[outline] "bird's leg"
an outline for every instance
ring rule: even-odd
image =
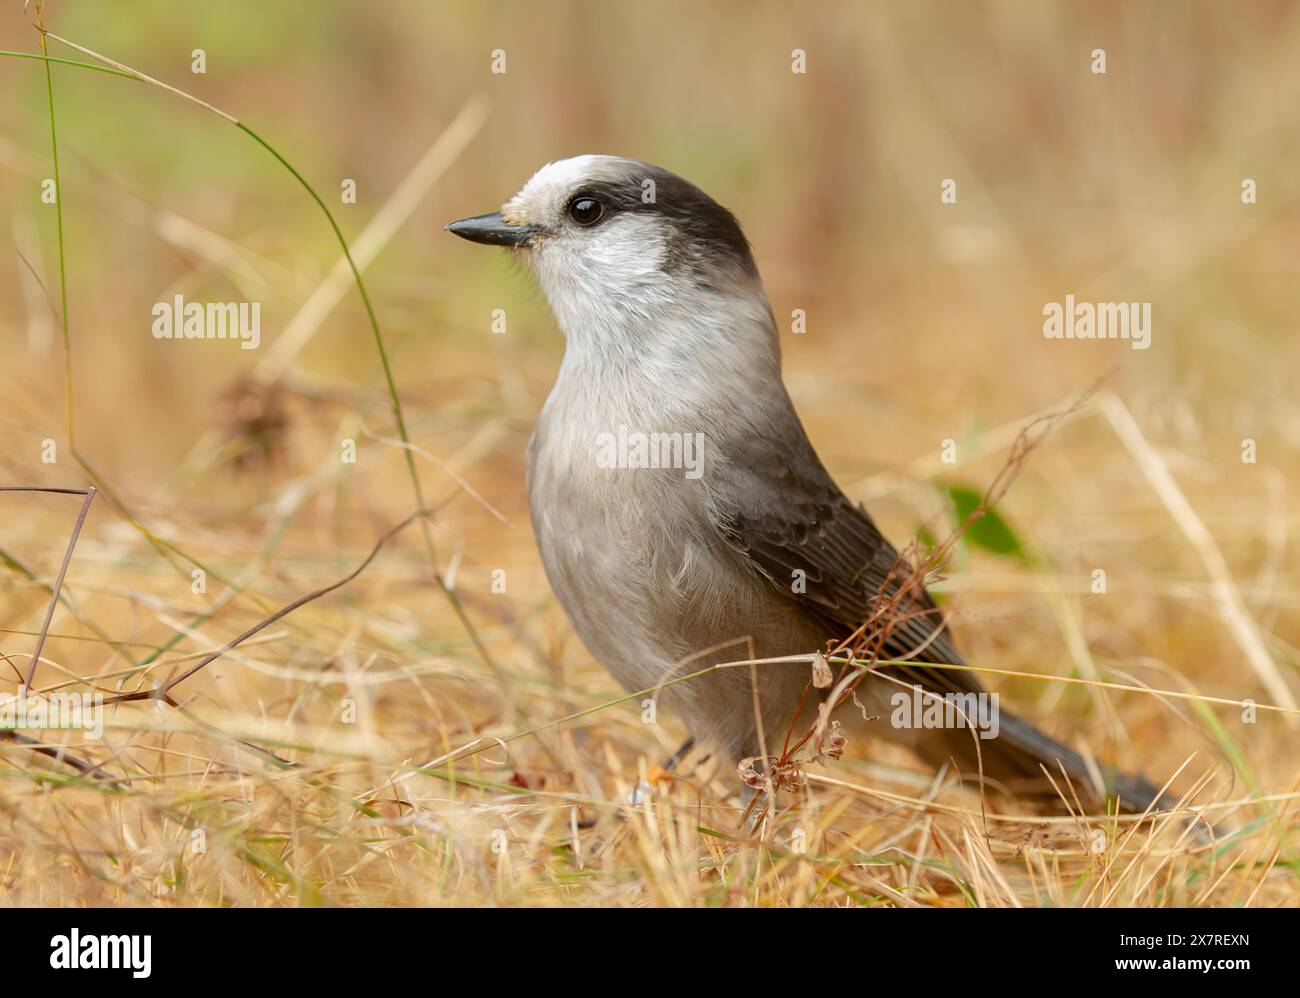
[[[648,799],[655,785],[667,778],[686,755],[696,745],[694,736],[687,738],[678,749],[674,751],[662,765],[653,767],[649,770],[645,779],[639,781],[636,787],[628,794],[628,803],[635,805],[642,804]]]
[[[671,773],[690,750],[694,747],[696,740],[692,735],[686,739],[682,744],[665,762],[661,768],[666,773]]]

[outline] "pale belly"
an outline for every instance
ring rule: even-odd
[[[655,690],[658,703],[680,713],[691,733],[733,759],[762,753],[761,741],[779,743],[806,686],[810,670],[807,664],[770,664],[719,669],[703,677],[683,679],[712,665],[811,652],[821,647],[826,636],[725,543],[706,515],[706,477],[692,481],[675,469],[600,469],[572,432],[560,438],[550,433],[544,418],[528,452],[531,520],[550,584],[587,650],[629,691]]]

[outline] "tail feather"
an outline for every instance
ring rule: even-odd
[[[970,729],[946,730],[941,738],[923,739],[917,747],[932,764],[954,761],[964,777],[976,778],[981,771],[984,777],[1002,784],[1017,796],[1059,801],[1063,793],[1068,801],[1075,793],[1088,808],[1115,800],[1119,809],[1129,813],[1141,813],[1152,807],[1171,807],[1172,803],[1144,778],[1107,767],[1100,767],[1101,788],[1096,783],[1097,772],[1089,767],[1080,754],[1056,741],[1022,718],[1001,712],[997,737],[976,742]]]

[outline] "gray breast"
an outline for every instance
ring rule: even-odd
[[[715,663],[807,652],[817,647],[822,637],[801,614],[735,554],[711,522],[706,508],[708,476],[689,480],[680,469],[611,469],[597,466],[593,437],[607,422],[595,406],[576,407],[558,383],[540,418],[528,454],[528,482],[533,526],[550,585],[589,652],[629,691],[646,689]],[[660,702],[681,712],[695,737],[713,739],[728,756],[758,754],[749,668],[727,670],[662,691]],[[770,726],[786,722],[808,674],[797,666],[760,667],[759,699]]]

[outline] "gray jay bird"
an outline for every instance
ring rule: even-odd
[[[929,695],[984,693],[974,673],[924,665],[963,662],[937,609],[919,581],[906,583],[897,553],[862,509],[845,497],[818,459],[783,384],[776,326],[749,245],[733,215],[689,182],[657,166],[619,157],[585,155],[545,165],[499,211],[450,223],[446,229],[465,239],[519,251],[534,271],[567,342],[556,383],[541,411],[526,457],[532,525],[550,584],[587,649],[629,691],[661,687],[660,699],[680,713],[692,737],[727,761],[776,758],[795,716],[808,717],[820,698],[807,666],[782,662],[718,670],[696,680],[662,684],[715,663],[806,655],[855,635],[886,597],[894,602],[889,624],[874,624],[882,675],[869,674],[840,713],[873,732],[904,741],[936,767],[951,760],[965,777],[982,774],[1023,795],[1054,795],[1042,769],[1095,804],[1110,793],[1128,810],[1144,810],[1158,795],[1143,779],[1096,767],[1021,719],[1001,713],[996,737],[978,740],[969,729],[890,724],[892,694],[918,685]]]

